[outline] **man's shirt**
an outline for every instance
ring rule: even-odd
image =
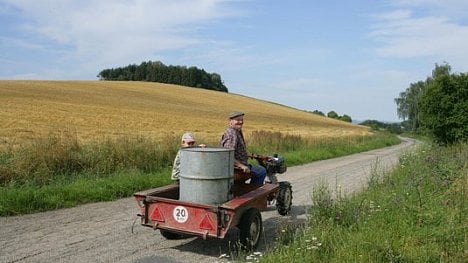
[[[245,165],[249,164],[247,162],[248,158],[246,146],[243,135],[241,130],[232,128],[233,127],[229,127],[225,132],[222,137],[220,145],[225,148],[234,149],[234,158],[238,161]]]

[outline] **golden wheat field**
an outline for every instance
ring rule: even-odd
[[[239,95],[173,85],[147,82],[76,81],[5,81],[0,81],[0,144],[18,144],[26,140],[56,134],[71,133],[84,142],[121,136],[143,136],[159,140],[169,137],[177,137],[187,130],[193,132],[197,138],[210,141],[217,141],[226,128],[228,111],[239,110],[245,112],[244,134],[248,137],[251,132],[260,130],[299,135],[306,137],[338,137],[370,134],[368,128],[312,114],[293,108]]]

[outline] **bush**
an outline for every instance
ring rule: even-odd
[[[423,95],[420,102],[421,122],[422,126],[433,136],[436,141],[445,144],[451,144],[462,141],[468,141],[468,74],[453,75],[441,74],[436,76],[434,80],[428,85],[426,91]]]

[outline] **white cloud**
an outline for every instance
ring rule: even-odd
[[[450,22],[449,18],[439,17],[416,17],[410,12],[406,10],[401,10],[383,14],[378,17],[379,20],[370,36],[381,42],[383,46],[377,49],[379,54],[386,57],[394,57],[407,58],[425,56],[439,56],[446,57],[447,59],[459,57],[463,53],[467,52],[459,52],[466,48],[466,43],[468,43],[468,27]],[[463,59],[468,62],[468,55],[464,55]]]
[[[61,59],[81,63],[87,63],[91,61],[102,68],[106,66],[145,60],[164,50],[173,50],[200,44],[207,40],[199,38],[197,34],[200,28],[207,26],[218,19],[238,15],[237,11],[229,8],[229,1],[209,0],[184,0],[160,1],[142,0],[124,1],[110,0],[60,1],[44,0],[40,1],[8,0],[7,2],[22,14],[24,23],[17,28],[28,35],[28,39],[11,39],[11,43],[18,41],[26,42],[33,36],[42,38],[49,46],[43,44],[45,49],[57,49],[56,43],[63,49],[69,52]],[[27,42],[22,45],[27,48]]]
[[[464,70],[468,70],[468,53],[464,51],[468,42],[468,26],[467,22],[468,5],[468,1],[452,0],[445,1],[425,0],[403,0],[392,2],[397,9],[392,11],[379,14],[373,17],[375,22],[373,29],[369,36],[377,42],[380,46],[375,49],[379,56],[386,58],[401,58],[405,59],[420,58],[425,58],[433,61],[434,63],[446,61]]]
[[[417,8],[425,11],[430,14],[437,14],[446,16],[450,16],[451,18],[455,18],[459,16],[462,18],[466,18],[466,12],[468,8],[468,1],[464,0],[446,0],[442,1],[438,0],[394,0],[389,3],[398,8]]]

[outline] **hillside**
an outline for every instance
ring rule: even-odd
[[[323,117],[278,104],[233,94],[166,84],[142,82],[80,81],[0,81],[0,144],[18,143],[24,140],[56,133],[74,132],[80,140],[87,141],[107,137],[140,135],[162,140],[168,136],[178,136],[185,131],[192,131],[200,140],[217,141],[227,126],[227,113],[233,110],[240,110],[246,113],[244,132],[247,138],[252,131],[259,130],[278,131],[283,133],[298,134],[307,137],[318,137],[329,136],[334,137],[364,135],[368,133],[369,128]]]

